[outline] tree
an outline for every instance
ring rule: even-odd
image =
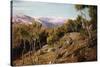
[[[20,27],[20,31],[19,29],[21,37],[23,41],[23,48],[21,49],[23,49],[22,53],[22,57],[23,63],[24,65],[24,55],[26,48],[26,44],[25,43],[28,39],[29,43],[31,39],[30,38],[30,32],[29,34],[27,26],[23,25]]]
[[[88,33],[90,39],[91,37],[91,29],[94,24],[94,27],[96,27],[97,17],[97,7],[95,6],[83,5],[75,5],[75,7],[79,12],[80,10],[81,16],[84,16],[86,21],[86,16],[82,11],[86,8],[90,9],[88,10],[89,14],[90,18],[91,16],[91,21],[94,20],[94,23],[92,24],[88,24],[91,23],[87,21],[85,22],[84,23],[84,19],[80,21],[82,21],[82,27],[85,28]]]
[[[90,22],[93,24],[93,29],[97,29],[97,6],[90,6],[89,9],[89,15],[91,18]]]

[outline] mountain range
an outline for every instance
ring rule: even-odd
[[[22,23],[27,24],[32,24],[32,21],[36,21],[42,24],[42,26],[49,28],[56,27],[54,26],[59,26],[65,23],[66,19],[67,18],[59,17],[44,17],[40,16],[36,17],[35,16],[31,17],[26,15],[14,15],[12,18],[12,23],[19,23],[24,24]]]

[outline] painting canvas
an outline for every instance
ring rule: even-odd
[[[74,4],[60,3],[54,3],[42,2],[24,1],[11,1],[11,65],[14,66],[36,65],[51,64],[72,63],[97,61],[97,6],[95,5]]]

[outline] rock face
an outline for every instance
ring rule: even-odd
[[[69,34],[69,37],[73,40],[82,40],[86,38],[81,34],[77,32],[73,32]]]

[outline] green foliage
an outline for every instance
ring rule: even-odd
[[[75,7],[77,10],[81,10],[87,7],[89,7],[89,5],[75,5]]]
[[[66,24],[65,24],[61,27],[64,27],[66,31],[66,33],[71,32],[79,32],[81,29],[82,24],[79,17],[75,20],[73,20],[69,19]]]
[[[92,35],[92,31],[95,30],[97,30],[97,6],[87,5],[75,5],[75,7],[79,12],[80,10],[81,16],[85,16],[84,20],[83,18],[82,21],[83,27],[86,32],[84,33],[87,33],[90,39]],[[91,19],[92,20],[88,21],[86,19],[86,13],[85,15],[82,11],[86,8],[87,8],[89,13],[89,15]]]
[[[16,24],[16,23],[11,26],[13,27],[12,30],[13,34],[12,32],[13,36],[12,39],[13,37],[13,41],[14,47],[18,45],[18,43],[19,45],[21,40],[22,40],[31,42],[35,39],[39,40],[40,37],[39,36],[41,35],[38,31],[42,30],[41,29],[41,24],[35,22],[33,23],[31,24],[33,25],[20,24]]]
[[[89,7],[89,15],[91,18],[90,22],[93,26],[94,31],[96,28],[97,30],[97,6],[93,6]]]
[[[75,7],[78,11],[82,11],[83,9],[88,8],[89,15],[91,19],[90,22],[90,23],[94,25],[94,28],[97,28],[97,24],[96,26],[97,22],[97,6],[87,5],[75,5]]]
[[[47,39],[47,43],[51,45],[53,42],[53,36],[49,36]]]

